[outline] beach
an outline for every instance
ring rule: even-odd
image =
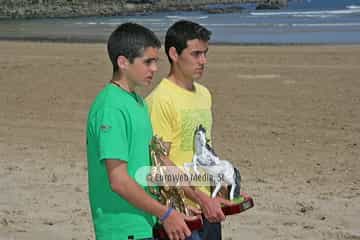
[[[223,240],[238,239],[264,240],[273,239],[337,239],[360,240],[360,80],[360,45],[291,45],[269,46],[216,45],[210,47],[206,72],[200,82],[209,88],[213,96],[213,145],[220,158],[229,160],[240,169],[242,177],[242,190],[254,198],[255,207],[238,215],[227,218],[223,225]],[[49,239],[64,240],[94,239],[88,201],[85,127],[88,109],[93,99],[102,87],[110,81],[112,68],[107,57],[105,44],[0,41],[0,217],[0,240],[45,240]],[[145,96],[169,70],[166,57],[163,53],[159,62],[159,70],[150,89],[141,89],[140,93]]]

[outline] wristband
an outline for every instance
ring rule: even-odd
[[[174,209],[170,207],[159,220],[161,221],[159,222],[164,222],[170,215]]]

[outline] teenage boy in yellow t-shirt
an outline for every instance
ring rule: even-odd
[[[212,119],[211,106],[211,96],[208,89],[195,81],[201,78],[207,61],[208,42],[212,33],[202,26],[196,23],[182,20],[175,23],[168,29],[165,39],[165,50],[169,61],[171,65],[170,72],[159,84],[147,98],[154,133],[162,137],[164,141],[171,142],[171,146],[169,158],[173,163],[180,167],[184,167],[184,163],[192,162],[193,150],[193,135],[197,126],[202,124],[207,130],[209,140],[211,136]],[[221,239],[221,223],[225,218],[221,208],[221,204],[230,204],[232,203],[222,198],[211,199],[209,190],[201,191],[195,188],[185,187],[184,189],[187,197],[199,205],[205,218],[204,224],[204,228],[198,233],[193,233],[193,239],[198,239],[197,234],[203,239],[210,240],[217,240]]]

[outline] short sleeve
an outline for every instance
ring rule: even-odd
[[[176,116],[172,109],[170,105],[172,103],[164,99],[160,99],[162,98],[154,99],[153,97],[147,100],[152,126],[154,133],[160,137],[162,137],[164,141],[167,141],[172,142],[173,139],[174,127],[176,119]]]
[[[109,159],[122,160],[127,162],[129,158],[129,143],[127,133],[127,123],[125,115],[120,109],[110,107],[106,107],[97,113],[96,122],[96,130],[98,134],[99,144],[98,143],[99,151],[99,160]]]

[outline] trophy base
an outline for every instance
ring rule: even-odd
[[[229,206],[223,206],[222,209],[224,215],[232,215],[240,213],[249,209],[253,207],[254,206],[254,202],[252,198],[246,194],[245,193],[241,193],[239,197],[238,197],[231,201],[235,203],[234,204]]]
[[[200,230],[203,226],[203,222],[201,216],[194,216],[194,219],[188,220],[185,221],[187,225],[191,232],[196,230]],[[154,237],[158,240],[167,240],[169,239],[163,226],[159,223],[158,223],[154,226],[153,231],[153,233]]]

